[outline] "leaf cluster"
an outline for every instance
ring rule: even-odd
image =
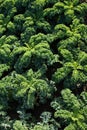
[[[87,22],[86,18],[87,12],[87,1],[82,2],[79,0],[0,0],[0,129],[3,130],[61,130],[87,130],[87,98],[87,48]]]

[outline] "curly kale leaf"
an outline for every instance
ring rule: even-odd
[[[60,118],[61,122],[61,126],[63,122],[65,125],[65,126],[64,130],[67,130],[71,128],[74,130],[78,129],[76,128],[83,130],[87,129],[87,121],[86,114],[87,116],[87,112],[86,110],[84,114],[84,109],[85,111],[87,106],[86,103],[82,101],[84,100],[79,98],[81,97],[77,98],[71,91],[72,90],[66,89],[65,89],[61,91],[61,94],[62,102],[61,102],[60,98],[55,99],[51,104],[51,105],[55,110],[54,117],[56,118]],[[85,96],[85,100],[86,102],[86,92],[83,93],[85,93],[84,98]]]

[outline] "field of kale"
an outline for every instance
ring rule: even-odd
[[[0,0],[0,130],[87,130],[87,0]]]

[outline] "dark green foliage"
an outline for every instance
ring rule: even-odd
[[[83,92],[80,96],[81,97],[76,97],[69,89],[65,89],[64,91],[63,89],[61,93],[62,97],[56,98],[51,104],[52,107],[56,110],[54,114],[55,119],[56,118],[60,118],[61,124],[62,126],[62,123],[65,127],[64,130],[71,130],[69,129],[76,130],[86,130],[87,128],[87,104],[84,103],[87,101],[87,92]]]
[[[87,14],[87,3],[79,0],[0,0],[0,130],[64,130],[87,130],[87,112],[86,114],[87,108],[87,93],[84,91],[87,91],[87,24],[86,16]],[[53,110],[50,105],[51,102],[56,111],[53,118]],[[62,97],[60,97],[60,90],[62,90]],[[58,97],[56,101],[54,101],[54,97]],[[75,93],[73,94],[71,93],[71,89]],[[66,88],[65,91],[61,89]],[[54,118],[57,117],[57,119]]]
[[[20,107],[29,108],[34,108],[34,105],[37,105],[37,101],[38,99],[40,103],[42,103],[46,102],[46,98],[52,98],[53,91],[55,91],[54,84],[50,82],[46,79],[45,78],[43,74],[43,71],[45,74],[46,69],[44,65],[40,70],[34,73],[32,69],[28,70],[25,74],[21,75],[16,73],[17,72],[12,72],[11,75],[7,76],[0,81],[0,90],[1,90],[0,94],[4,93],[2,94],[3,98],[5,96],[7,101],[11,98],[15,99],[19,101],[19,103],[24,104]],[[2,86],[3,84],[4,82],[4,86]]]
[[[31,130],[39,130],[37,129],[42,130],[57,130],[60,126],[56,121],[53,117],[52,119],[52,116],[50,112],[43,112],[40,117],[41,119],[41,121],[36,124],[35,123],[33,127],[31,127]]]
[[[54,80],[57,84],[58,83],[63,80],[64,80],[64,87],[71,87],[72,90],[74,86],[75,87],[78,86],[79,83],[79,87],[84,83],[86,83],[87,81],[87,72],[86,68],[87,64],[86,59],[87,61],[87,54],[85,52],[81,51],[80,50],[76,57],[75,59],[75,55],[74,57],[71,52],[65,49],[62,49],[61,52],[60,52],[63,57],[64,61],[63,59],[63,67],[57,69],[57,70],[53,75],[53,82]],[[77,57],[77,61],[76,59]]]
[[[27,68],[32,62],[32,68],[33,66],[34,65],[36,69],[41,67],[42,65],[46,63],[48,65],[52,64],[53,62],[57,62],[58,60],[57,56],[58,57],[59,56],[53,55],[53,54],[50,49],[50,48],[49,44],[45,41],[38,43],[40,41],[37,41],[37,44],[35,41],[38,40],[39,40],[39,36],[38,34],[38,39],[34,39],[36,40],[33,42],[33,37],[31,40],[30,38],[30,42],[29,44],[25,44],[25,47],[17,47],[13,50],[12,57],[18,57],[19,53],[20,55],[20,56],[17,60],[15,65],[14,66],[17,71],[22,72],[24,68]],[[36,43],[36,45],[34,44]]]

